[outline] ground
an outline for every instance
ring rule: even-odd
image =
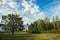
[[[48,33],[36,34],[29,34],[26,32],[15,32],[15,35],[11,35],[11,33],[0,33],[0,40],[60,40],[60,34],[56,34]]]

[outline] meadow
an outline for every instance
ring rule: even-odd
[[[10,33],[0,33],[0,40],[60,40],[60,34],[56,33],[57,34],[51,33],[47,33],[35,34],[30,34],[27,32],[15,32],[15,35],[11,35],[11,31]]]

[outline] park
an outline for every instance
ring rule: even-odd
[[[0,40],[60,40],[60,0],[0,0]]]
[[[34,22],[34,23],[31,23],[30,25],[29,24],[27,24],[28,25],[28,30],[24,30],[25,29],[23,24],[22,17],[20,17],[18,15],[15,15],[15,14],[9,14],[10,15],[2,16],[2,20],[5,20],[2,23],[4,22],[4,24],[2,25],[2,24],[0,24],[0,29],[1,27],[3,28],[1,29],[2,31],[0,31],[0,40],[60,40],[60,34],[59,33],[60,33],[60,22],[59,22],[59,19],[57,15],[56,18],[58,20],[54,21],[54,17],[52,18],[53,20],[52,24],[47,17],[44,20],[40,19]],[[8,19],[8,20],[5,19]],[[8,20],[9,20],[9,21]],[[5,21],[5,22],[4,22]]]

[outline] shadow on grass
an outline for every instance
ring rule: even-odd
[[[17,35],[16,33],[16,35],[6,34],[0,33],[0,40],[35,40],[34,36],[32,36],[29,34],[21,34]]]

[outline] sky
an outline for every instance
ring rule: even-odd
[[[29,24],[32,23],[37,20],[40,19],[44,19],[46,17],[52,18],[52,17],[57,15],[60,19],[60,0],[0,0],[0,22],[3,15],[13,14],[16,14],[21,15],[19,16],[24,18],[22,19],[24,22],[24,24],[28,24],[27,23]]]

